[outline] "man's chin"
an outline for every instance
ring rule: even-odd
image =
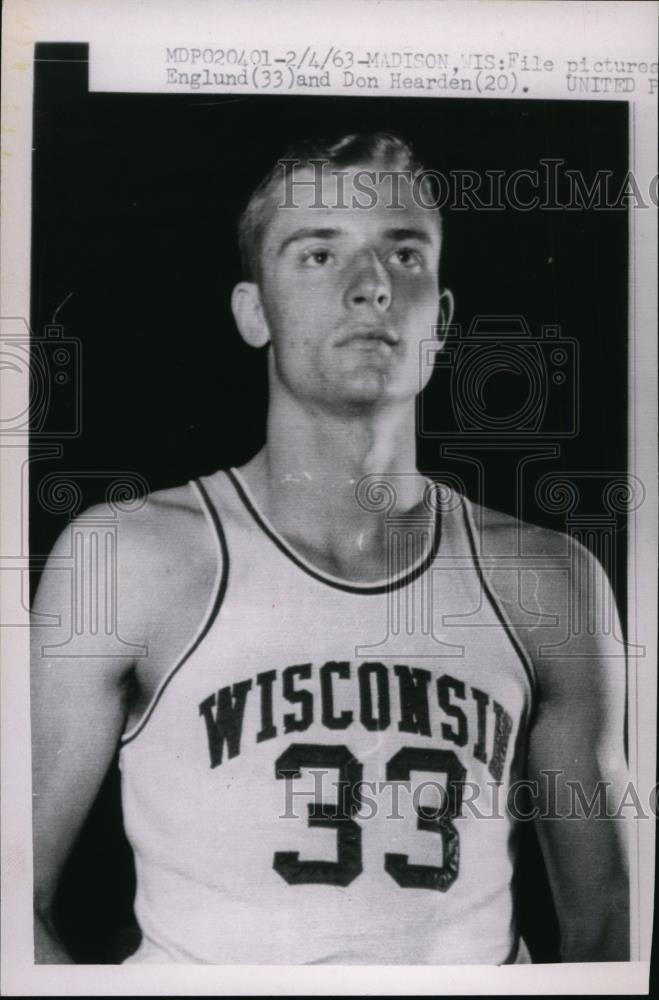
[[[401,393],[396,393],[394,385],[384,374],[374,375],[370,374],[366,377],[346,379],[337,390],[335,398],[335,404],[348,410],[361,411],[376,410],[402,401]]]

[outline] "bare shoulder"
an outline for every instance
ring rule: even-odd
[[[546,692],[551,689],[583,694],[584,686],[602,687],[609,684],[611,671],[617,677],[617,664],[625,662],[621,647],[615,636],[620,634],[614,597],[606,570],[591,551],[569,535],[523,521],[510,515],[474,504],[472,508],[477,529],[484,571],[490,587],[503,604],[517,636],[529,655]],[[603,669],[603,662],[609,662],[611,668]]]
[[[124,505],[99,503],[85,510],[77,519],[73,526],[83,532],[94,532],[96,524],[112,525],[116,537],[117,564],[119,573],[118,583],[122,587],[141,590],[146,583],[154,584],[168,576],[175,566],[181,574],[190,562],[203,563],[205,553],[212,553],[212,540],[209,544],[209,528],[198,495],[190,483],[157,491]],[[65,531],[60,542],[65,544],[69,533]]]
[[[551,602],[557,597],[564,599],[567,593],[575,597],[593,585],[610,591],[606,570],[591,551],[575,538],[565,533],[530,523],[503,512],[472,503],[471,507],[476,526],[481,553],[492,570],[514,569],[516,576],[521,580],[526,570],[531,575],[537,595]],[[593,603],[591,594],[589,604]]]
[[[46,707],[56,681],[58,693],[67,688],[71,697],[60,701],[62,719],[71,707],[83,703],[116,706],[120,694],[130,724],[138,720],[159,684],[206,619],[223,573],[219,540],[192,483],[152,493],[124,505],[102,503],[88,508],[60,535],[42,575],[33,606],[32,642],[35,703]],[[51,656],[45,651],[57,648],[56,672],[51,669]],[[76,580],[86,585],[76,589]],[[82,639],[72,643],[72,635]],[[70,720],[61,723],[68,728]]]
[[[193,629],[208,600],[218,574],[220,552],[197,491],[189,484],[153,492],[127,504],[97,504],[82,512],[73,524],[63,531],[54,548],[35,602],[37,612],[58,612],[61,617],[70,617],[70,586],[66,574],[57,571],[71,566],[71,560],[93,559],[99,581],[111,577],[116,595],[118,624],[123,639],[136,644],[149,643],[152,650],[161,642],[179,644],[187,629]],[[172,621],[176,627],[177,636],[172,635]],[[99,543],[109,535],[113,541]],[[103,532],[109,524],[112,530]]]
[[[218,570],[218,547],[197,491],[189,484],[148,493],[139,509],[121,514],[117,526],[117,545],[121,587],[125,594],[129,594],[143,614],[151,632],[163,626],[172,610],[185,617],[184,608],[191,602],[204,602],[205,596],[211,589]]]
[[[483,553],[492,555],[542,557],[549,560],[553,558],[563,563],[579,543],[562,532],[540,526],[495,509],[471,502],[471,508],[479,536]]]
[[[138,508],[121,512],[118,516],[118,531],[120,542],[124,539],[135,547],[134,553],[139,560],[159,560],[169,562],[191,546],[195,549],[206,544],[200,533],[206,519],[197,494],[190,483],[149,493]]]

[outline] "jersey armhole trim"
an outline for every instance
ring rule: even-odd
[[[530,688],[531,701],[528,714],[528,724],[530,725],[535,715],[538,702],[538,685],[535,668],[523,644],[519,639],[514,627],[510,621],[500,600],[483,573],[478,554],[478,547],[476,543],[476,528],[470,501],[465,497],[463,501],[463,514],[469,546],[479,580],[484,591],[501,625],[508,635],[510,641],[520,661],[528,681]]]
[[[134,739],[145,727],[169,683],[202,642],[215,621],[223,603],[228,583],[229,571],[229,553],[225,534],[217,511],[211,500],[205,487],[200,480],[192,480],[191,485],[197,492],[201,507],[209,524],[218,548],[218,566],[209,604],[198,628],[188,645],[169,671],[163,678],[139,721],[127,732],[122,737],[119,744],[121,749]]]

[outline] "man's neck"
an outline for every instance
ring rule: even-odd
[[[415,408],[408,403],[402,407],[343,416],[325,412],[311,414],[288,407],[273,407],[269,415],[267,444],[244,468],[245,477],[259,504],[280,533],[290,539],[302,539],[313,546],[367,550],[381,539],[385,515],[406,513],[421,504],[426,482],[416,469]]]

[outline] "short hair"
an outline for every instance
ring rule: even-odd
[[[292,160],[296,167],[303,167],[316,159],[323,161],[333,168],[342,168],[378,162],[386,169],[396,169],[410,173],[412,180],[426,169],[417,161],[410,144],[394,133],[386,132],[348,134],[334,140],[303,140],[290,145],[284,154],[254,190],[238,221],[238,240],[244,278],[257,283],[261,277],[261,253],[265,232],[273,213],[273,191],[284,175],[285,163],[290,166]],[[437,218],[439,227],[440,221],[439,210],[434,208]]]

